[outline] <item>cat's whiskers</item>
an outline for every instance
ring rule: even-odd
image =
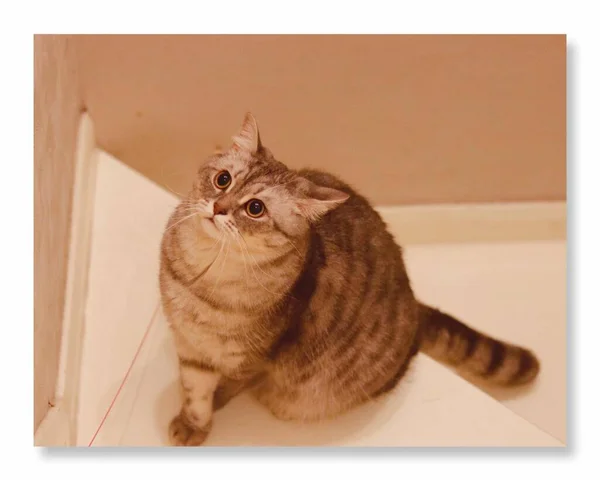
[[[200,205],[196,203],[187,203],[185,204],[181,204],[179,207],[180,210],[189,210],[190,208],[199,210]]]
[[[246,245],[240,244],[245,250],[249,257],[251,270],[256,280],[263,289],[274,296],[279,297],[284,297],[288,296],[291,298],[296,299],[288,292],[274,292],[269,289],[259,280],[253,265],[253,257],[250,253],[246,242],[241,232],[239,234],[241,239],[243,240]],[[265,273],[260,267],[256,261],[254,260],[255,265],[262,271],[262,273],[274,279],[276,278]]]
[[[261,283],[256,277],[256,273],[254,271],[248,255],[245,250],[241,240],[241,235],[237,229],[235,229],[231,226],[229,226],[230,230],[233,234],[234,238],[235,238],[237,243],[240,248],[240,253],[242,254],[242,258],[244,262],[245,274],[245,278],[246,286],[250,288],[248,280],[248,265],[249,263],[253,274],[259,284],[265,288]]]
[[[191,203],[187,204],[181,204],[179,207],[179,211],[182,212],[196,211],[201,212],[204,216],[209,217],[211,216],[209,212],[205,210],[206,204],[194,203]]]
[[[244,263],[244,273],[245,271],[244,278],[246,286],[248,288],[248,267],[246,257],[242,248],[241,242],[239,238],[239,234],[233,225],[226,223],[226,226],[232,234],[233,238],[235,239],[237,243],[240,248],[240,253],[242,254],[242,258]]]
[[[248,263],[246,259],[247,255],[244,250],[244,246],[241,242],[240,235],[234,225],[228,224],[227,226],[232,234],[237,243],[240,248],[240,252],[242,256],[244,263],[245,277],[246,286],[250,288],[248,281]],[[271,333],[269,329],[261,323],[256,323],[258,324],[254,324],[254,330],[259,332],[261,335],[261,340],[268,337]],[[249,337],[248,339],[249,343],[250,341]]]
[[[294,248],[298,254],[298,258],[301,260],[305,259],[304,258],[304,257],[300,251],[297,247],[291,240],[286,238],[287,242],[291,244]]]
[[[252,337],[247,329],[247,324],[240,324],[240,329],[244,337],[249,348],[253,350],[257,353],[261,351],[260,343],[259,342],[270,335],[270,331],[266,327],[261,324],[253,324],[250,331],[256,335],[258,334],[260,338],[257,339]],[[223,225],[227,232],[223,232],[223,236],[228,235],[236,241],[240,249],[244,263],[245,278],[246,286],[248,286],[248,264],[239,233],[235,227],[229,222],[225,222]],[[210,295],[214,292],[218,283],[218,279]],[[222,261],[224,265],[226,260]],[[229,251],[228,247],[227,254]]]
[[[224,241],[224,234],[219,238],[218,243],[219,241],[220,248],[217,254],[210,264],[208,266],[202,273],[202,274],[197,277],[198,278],[207,274],[217,262],[222,251],[224,247],[225,242]],[[214,244],[213,247],[214,249]]]
[[[186,196],[183,194],[172,189],[168,184],[164,183],[164,186],[172,193],[180,199],[184,199]]]
[[[217,240],[215,240],[213,241],[211,246],[206,248],[195,248],[195,251],[198,252],[209,252],[219,246],[219,242],[221,239]]]
[[[213,295],[220,281],[222,275],[225,268],[225,265],[227,261],[228,255],[230,251],[230,243],[227,239],[225,234],[223,234],[224,239],[223,242],[227,245],[227,249],[225,255],[221,264],[221,269],[219,273],[212,289],[208,295],[208,298],[211,299],[213,298]]]
[[[241,248],[242,255],[245,257],[248,257],[250,267],[253,274],[257,282],[268,292],[274,295],[278,295],[276,293],[272,292],[263,285],[258,278],[252,264],[252,259],[250,258],[250,254],[247,245],[248,244],[244,245],[245,241],[243,236],[239,230],[235,232],[237,233],[237,238],[241,239],[244,243],[238,241],[238,243]]]
[[[180,219],[176,222],[165,229],[165,232],[167,232],[184,221],[190,219],[195,216],[199,215],[203,212],[199,211],[197,211],[193,213],[184,217],[185,218]]]
[[[189,198],[183,198],[179,203],[180,207],[182,204],[183,206],[198,205],[201,200],[193,200]]]
[[[269,277],[274,280],[278,280],[277,278],[267,273],[261,268],[256,259],[251,253],[248,245],[244,237],[240,231],[240,236],[246,246],[246,251],[247,249],[248,254],[254,262],[257,268],[265,275]]]
[[[196,201],[189,201],[185,200],[181,202],[179,209],[184,214],[191,212],[192,213],[183,217],[179,219],[174,223],[168,226],[165,230],[165,233],[183,222],[196,216],[200,216],[202,218],[208,218],[209,214],[200,207],[206,206],[207,202],[203,199]]]

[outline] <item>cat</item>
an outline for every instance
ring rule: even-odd
[[[178,354],[183,405],[169,425],[169,441],[175,446],[201,446],[211,430],[213,413],[241,392],[248,390],[279,419],[311,422],[334,417],[393,390],[402,378],[419,350],[439,361],[499,385],[512,386],[533,382],[541,366],[532,351],[483,335],[444,312],[421,303],[414,294],[404,265],[402,251],[369,201],[333,175],[315,170],[291,170],[273,156],[261,141],[256,119],[248,112],[229,149],[212,155],[198,170],[192,189],[171,215],[162,238],[160,260],[160,285],[162,304]]]

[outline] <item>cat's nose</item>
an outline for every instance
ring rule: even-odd
[[[226,215],[227,213],[227,205],[219,201],[218,201],[214,203],[213,210],[213,215]]]

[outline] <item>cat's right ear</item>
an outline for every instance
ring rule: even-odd
[[[262,147],[260,137],[258,126],[255,117],[249,112],[247,112],[241,127],[237,135],[233,137],[233,144],[231,148],[234,150],[240,151],[254,155]]]
[[[348,194],[340,190],[328,187],[320,186],[303,177],[299,177],[293,182],[295,189],[294,200],[296,208],[299,214],[311,221],[317,220],[330,211],[336,208],[350,198]]]

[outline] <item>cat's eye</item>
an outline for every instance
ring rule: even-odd
[[[266,210],[265,206],[263,202],[257,199],[250,199],[246,204],[246,211],[249,216],[253,218],[259,218],[264,214]]]
[[[215,176],[214,181],[214,185],[219,189],[224,190],[231,184],[232,178],[229,172],[225,170],[222,170]]]

